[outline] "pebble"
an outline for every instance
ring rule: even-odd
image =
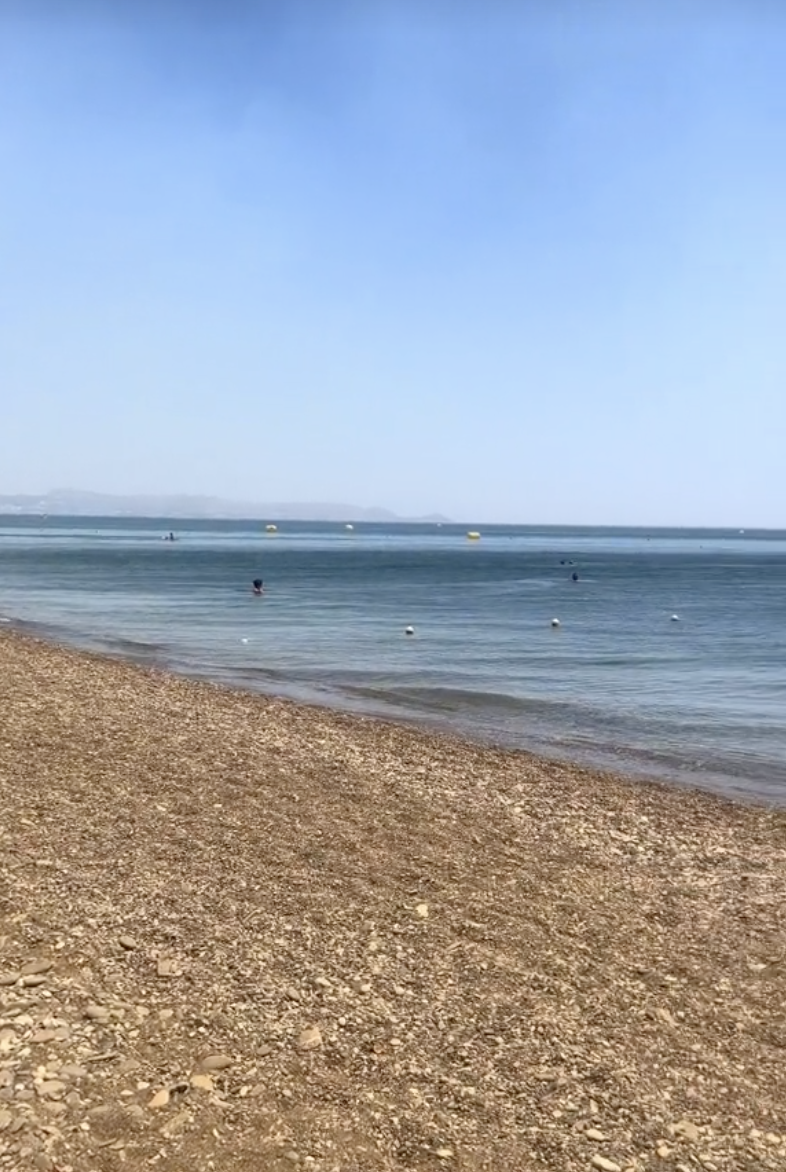
[[[214,1084],[212,1078],[207,1074],[194,1074],[189,1081],[192,1088],[203,1090],[208,1092],[214,1090]]]
[[[122,947],[128,951],[132,951],[138,949],[138,943],[132,936],[126,935],[119,936],[119,942]]]
[[[46,974],[37,973],[21,976],[21,983],[23,987],[30,988],[35,988],[45,983],[47,979]]]
[[[321,1032],[318,1026],[314,1025],[302,1030],[299,1036],[297,1044],[299,1049],[306,1051],[318,1049],[322,1044],[322,1037]]]
[[[109,1019],[109,1012],[107,1008],[91,1003],[85,1009],[84,1016],[90,1020],[105,1021]]]
[[[49,1042],[55,1040],[56,1034],[54,1030],[49,1029],[37,1030],[32,1036],[30,1040],[34,1043],[40,1044]]]
[[[222,1054],[211,1054],[200,1060],[199,1065],[203,1071],[220,1071],[228,1068],[233,1064],[233,1060],[229,1056]]]
[[[0,986],[11,986],[17,983],[21,977],[21,973],[18,971],[10,971],[12,972],[0,973]]]
[[[697,1142],[699,1138],[699,1131],[697,1126],[691,1121],[687,1119],[683,1119],[675,1125],[672,1129],[674,1133],[682,1136],[691,1142]]]
[[[0,1132],[8,1128],[11,1124],[13,1120],[13,1117],[10,1112],[6,1110],[2,1110],[0,1113]]]
[[[590,1128],[585,1133],[586,1138],[594,1141],[601,1142],[605,1141],[606,1137],[602,1132],[595,1128]]]
[[[424,919],[428,918],[429,914],[429,905],[426,903],[419,903],[415,909],[416,913],[419,917]]]
[[[591,1163],[593,1167],[601,1170],[601,1172],[621,1172],[621,1168],[619,1164],[604,1157],[596,1154],[592,1159]]]
[[[66,1064],[60,1068],[59,1073],[61,1078],[76,1081],[87,1077],[88,1072],[85,1067],[75,1064]]]
[[[37,959],[39,960],[33,960],[23,965],[21,972],[22,976],[35,975],[46,973],[53,967],[53,962],[49,960]]]
[[[58,1079],[51,1079],[40,1084],[38,1089],[40,1096],[52,1099],[60,1099],[65,1092],[67,1088],[65,1083]]]
[[[166,1088],[162,1088],[152,1097],[148,1103],[148,1109],[159,1109],[167,1106],[170,1100],[170,1091]]]

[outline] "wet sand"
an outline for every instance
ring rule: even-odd
[[[786,814],[487,748],[391,724],[244,694],[5,633],[0,636],[0,1169],[292,1170],[474,1169],[664,1169],[774,1169],[786,1166]]]

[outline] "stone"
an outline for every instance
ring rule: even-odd
[[[226,1069],[233,1064],[232,1058],[223,1054],[211,1054],[200,1060],[199,1065],[203,1071],[221,1071]]]
[[[657,1149],[657,1154],[660,1159],[666,1159],[670,1157],[671,1151],[667,1146],[662,1144]]]
[[[35,975],[46,973],[54,966],[52,960],[38,959],[25,963],[21,969],[22,976]]]
[[[169,1138],[182,1132],[191,1119],[190,1113],[186,1109],[182,1109],[165,1123],[161,1129],[161,1134]]]
[[[32,1036],[30,1040],[34,1043],[41,1044],[50,1042],[56,1039],[56,1034],[54,1030],[48,1029],[37,1030]]]
[[[309,1051],[317,1049],[322,1046],[322,1037],[321,1032],[318,1026],[313,1025],[303,1029],[299,1035],[297,1044],[299,1049],[305,1051]]]
[[[39,1085],[38,1092],[41,1097],[45,1097],[51,1099],[57,1099],[61,1098],[67,1089],[66,1085],[62,1080],[56,1079],[51,1079],[45,1081]]]
[[[89,1074],[85,1067],[75,1064],[66,1064],[60,1068],[59,1073],[60,1077],[65,1079],[77,1081],[84,1078]]]
[[[91,1003],[84,1009],[84,1016],[88,1019],[98,1021],[106,1021],[109,1017],[109,1013],[108,1008]]]
[[[0,1110],[0,1132],[4,1131],[10,1126],[13,1121],[13,1117],[10,1111],[6,1110]]]
[[[698,1141],[699,1137],[699,1131],[697,1126],[691,1121],[687,1119],[683,1119],[674,1125],[673,1130],[675,1134],[680,1135],[690,1142],[694,1143]]]
[[[148,1108],[153,1109],[159,1109],[167,1106],[170,1100],[170,1093],[168,1088],[162,1088],[152,1097],[148,1103]]]
[[[595,1155],[591,1161],[593,1167],[601,1170],[601,1172],[621,1172],[621,1168],[619,1164],[600,1155]]]
[[[428,918],[429,914],[429,905],[426,903],[419,903],[415,909],[416,913],[420,918],[424,919]]]
[[[196,1074],[191,1076],[190,1087],[208,1092],[214,1090],[214,1084],[212,1078],[207,1074]]]
[[[21,977],[21,972],[17,971],[12,971],[4,973],[0,973],[0,986],[11,986],[17,983]]]
[[[299,1001],[301,997],[300,991],[294,986],[288,986],[285,992],[287,999],[294,1001]]]
[[[590,1128],[585,1133],[585,1137],[588,1139],[599,1142],[603,1142],[606,1137],[602,1132],[595,1128]]]
[[[176,961],[169,959],[160,959],[157,963],[157,976],[169,978],[181,976],[181,972],[180,968]]]
[[[130,951],[136,950],[138,947],[138,943],[132,936],[126,935],[119,936],[119,943],[125,950]]]
[[[23,987],[30,988],[35,988],[45,983],[47,979],[46,974],[36,973],[38,974],[23,975],[21,978],[21,983]]]
[[[436,1155],[439,1159],[446,1160],[453,1158],[454,1153],[452,1149],[447,1147],[443,1147],[436,1150]]]

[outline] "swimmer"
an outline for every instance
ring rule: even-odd
[[[254,595],[261,596],[264,592],[264,585],[262,579],[257,578],[253,580],[252,586]]]

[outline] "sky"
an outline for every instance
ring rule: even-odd
[[[106,1],[0,0],[0,494],[69,487],[119,493],[201,493],[258,501],[336,501],[489,522],[786,526],[786,5],[761,1],[454,0]]]

